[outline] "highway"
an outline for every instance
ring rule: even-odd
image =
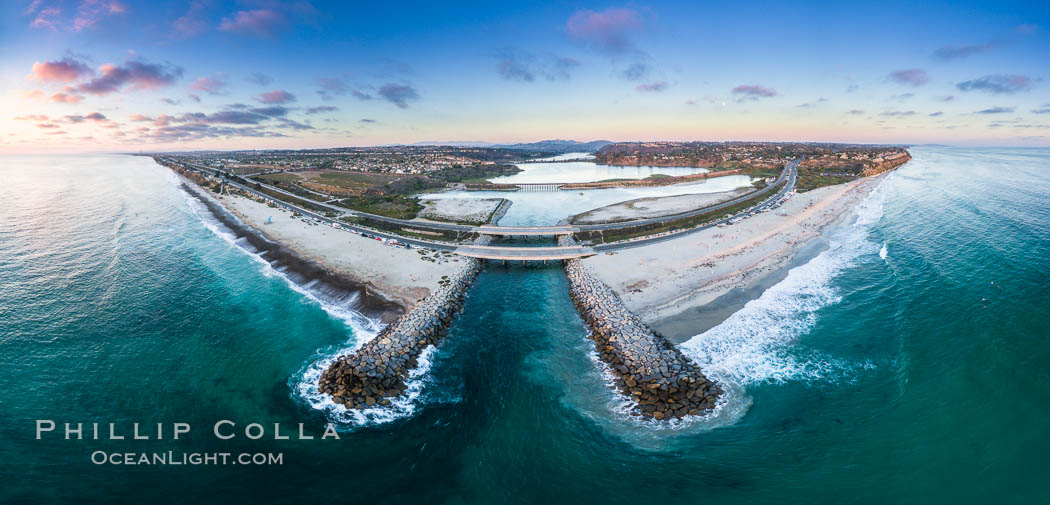
[[[754,207],[746,209],[733,215],[696,227],[675,232],[665,235],[609,244],[601,244],[593,246],[596,251],[601,252],[621,250],[657,243],[673,239],[723,224],[737,218],[743,214],[761,211],[766,209],[794,189],[797,182],[797,168],[801,160],[795,160],[788,165],[775,182],[763,189],[770,189],[774,187],[787,177],[788,181],[776,194]],[[676,219],[690,214],[695,215],[726,207],[741,200],[739,199],[689,213],[676,215]],[[751,194],[740,198],[746,199],[755,195]]]
[[[561,260],[595,255],[595,251],[591,247],[579,246],[537,247],[516,247],[482,246],[471,245],[458,248],[455,253],[460,255],[478,258],[510,260],[532,260],[536,261],[543,260]]]
[[[591,248],[570,247],[531,248],[484,246],[470,246],[409,238],[400,235],[357,226],[325,216],[275,198],[246,185],[227,180],[221,171],[190,163],[181,163],[174,160],[166,160],[170,163],[178,164],[192,170],[209,173],[225,180],[226,184],[268,200],[282,207],[330,224],[373,236],[395,240],[415,246],[448,251],[467,256],[495,259],[561,259],[591,255],[600,252],[620,250],[661,242],[702,230],[730,221],[745,213],[763,210],[767,208],[794,188],[797,181],[797,168],[801,160],[795,160],[789,163],[773,183],[759,191],[713,206],[673,215],[615,223],[596,225],[520,227],[509,226],[505,227],[490,225],[477,226],[411,221],[360,212],[310,199],[273,186],[255,182],[270,191],[278,192],[336,212],[373,219],[404,227],[479,234],[512,236],[543,235],[561,235],[584,231],[598,231],[603,232],[649,224],[659,224],[695,216],[730,207],[770,191],[787,178],[787,183],[774,195],[757,206],[733,215],[701,226],[664,235],[623,242],[596,245]],[[536,255],[538,249],[549,249],[547,256]],[[534,249],[529,253],[519,253],[520,249]]]

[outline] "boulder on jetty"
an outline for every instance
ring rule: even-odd
[[[340,357],[323,372],[319,379],[319,388],[321,392],[331,395],[334,401],[348,408],[360,409],[389,404],[391,398],[396,398],[407,390],[406,380],[410,371],[417,367],[419,354],[429,346],[436,345],[445,334],[454,317],[461,308],[466,292],[481,269],[481,261],[471,258],[463,269],[448,278],[441,287],[353,353]]]
[[[702,413],[713,408],[722,391],[719,386],[706,378],[698,366],[682,354],[675,346],[653,331],[625,307],[620,299],[603,283],[590,274],[579,259],[565,260],[565,267],[570,285],[570,296],[588,326],[599,356],[608,366],[614,377],[616,388],[632,400],[634,414],[659,420],[669,420]]]

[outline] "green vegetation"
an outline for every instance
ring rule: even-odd
[[[281,201],[295,205],[318,213],[322,213],[331,210],[313,203],[278,191],[274,191],[265,187],[259,187],[257,191]]]
[[[300,181],[300,176],[294,173],[275,173],[273,174],[268,174],[257,176],[255,178],[268,184],[275,185],[280,185],[283,183],[287,183],[291,184]]]
[[[362,212],[400,219],[412,219],[423,207],[413,198],[409,198],[399,195],[370,194],[355,196],[332,202],[332,204]]]

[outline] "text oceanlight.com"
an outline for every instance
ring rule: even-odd
[[[91,453],[91,462],[97,465],[229,465],[254,465],[258,466],[275,465],[283,465],[283,453],[190,453],[169,451],[165,452],[117,452],[95,451]]]

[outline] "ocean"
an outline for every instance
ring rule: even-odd
[[[380,325],[355,311],[353,299],[334,302],[271,267],[180,188],[178,178],[146,157],[110,155],[0,157],[0,479],[0,503],[608,503],[1042,503],[1050,501],[1047,414],[1050,398],[1050,189],[1050,149],[915,147],[912,161],[886,178],[849,221],[827,235],[828,247],[718,325],[680,345],[729,391],[717,412],[707,418],[671,426],[635,420],[611,391],[567,292],[567,281],[559,265],[486,266],[442,346],[427,354],[411,383],[411,398],[389,411],[346,413],[315,393],[312,382],[327,360],[372,338]],[[92,463],[94,452],[281,454],[281,465],[116,465]],[[65,440],[60,434],[64,423],[115,423],[125,440]],[[131,425],[138,422],[152,435],[162,422],[165,439],[130,440]],[[274,422],[293,435],[301,422],[312,439],[274,440]],[[220,419],[234,422],[235,439],[217,440],[211,429]],[[59,429],[36,439],[36,420],[54,420]],[[251,422],[265,427],[265,437],[250,440],[243,429]],[[173,422],[192,425],[190,435],[171,440]],[[339,439],[320,439],[328,422],[339,430]]]

